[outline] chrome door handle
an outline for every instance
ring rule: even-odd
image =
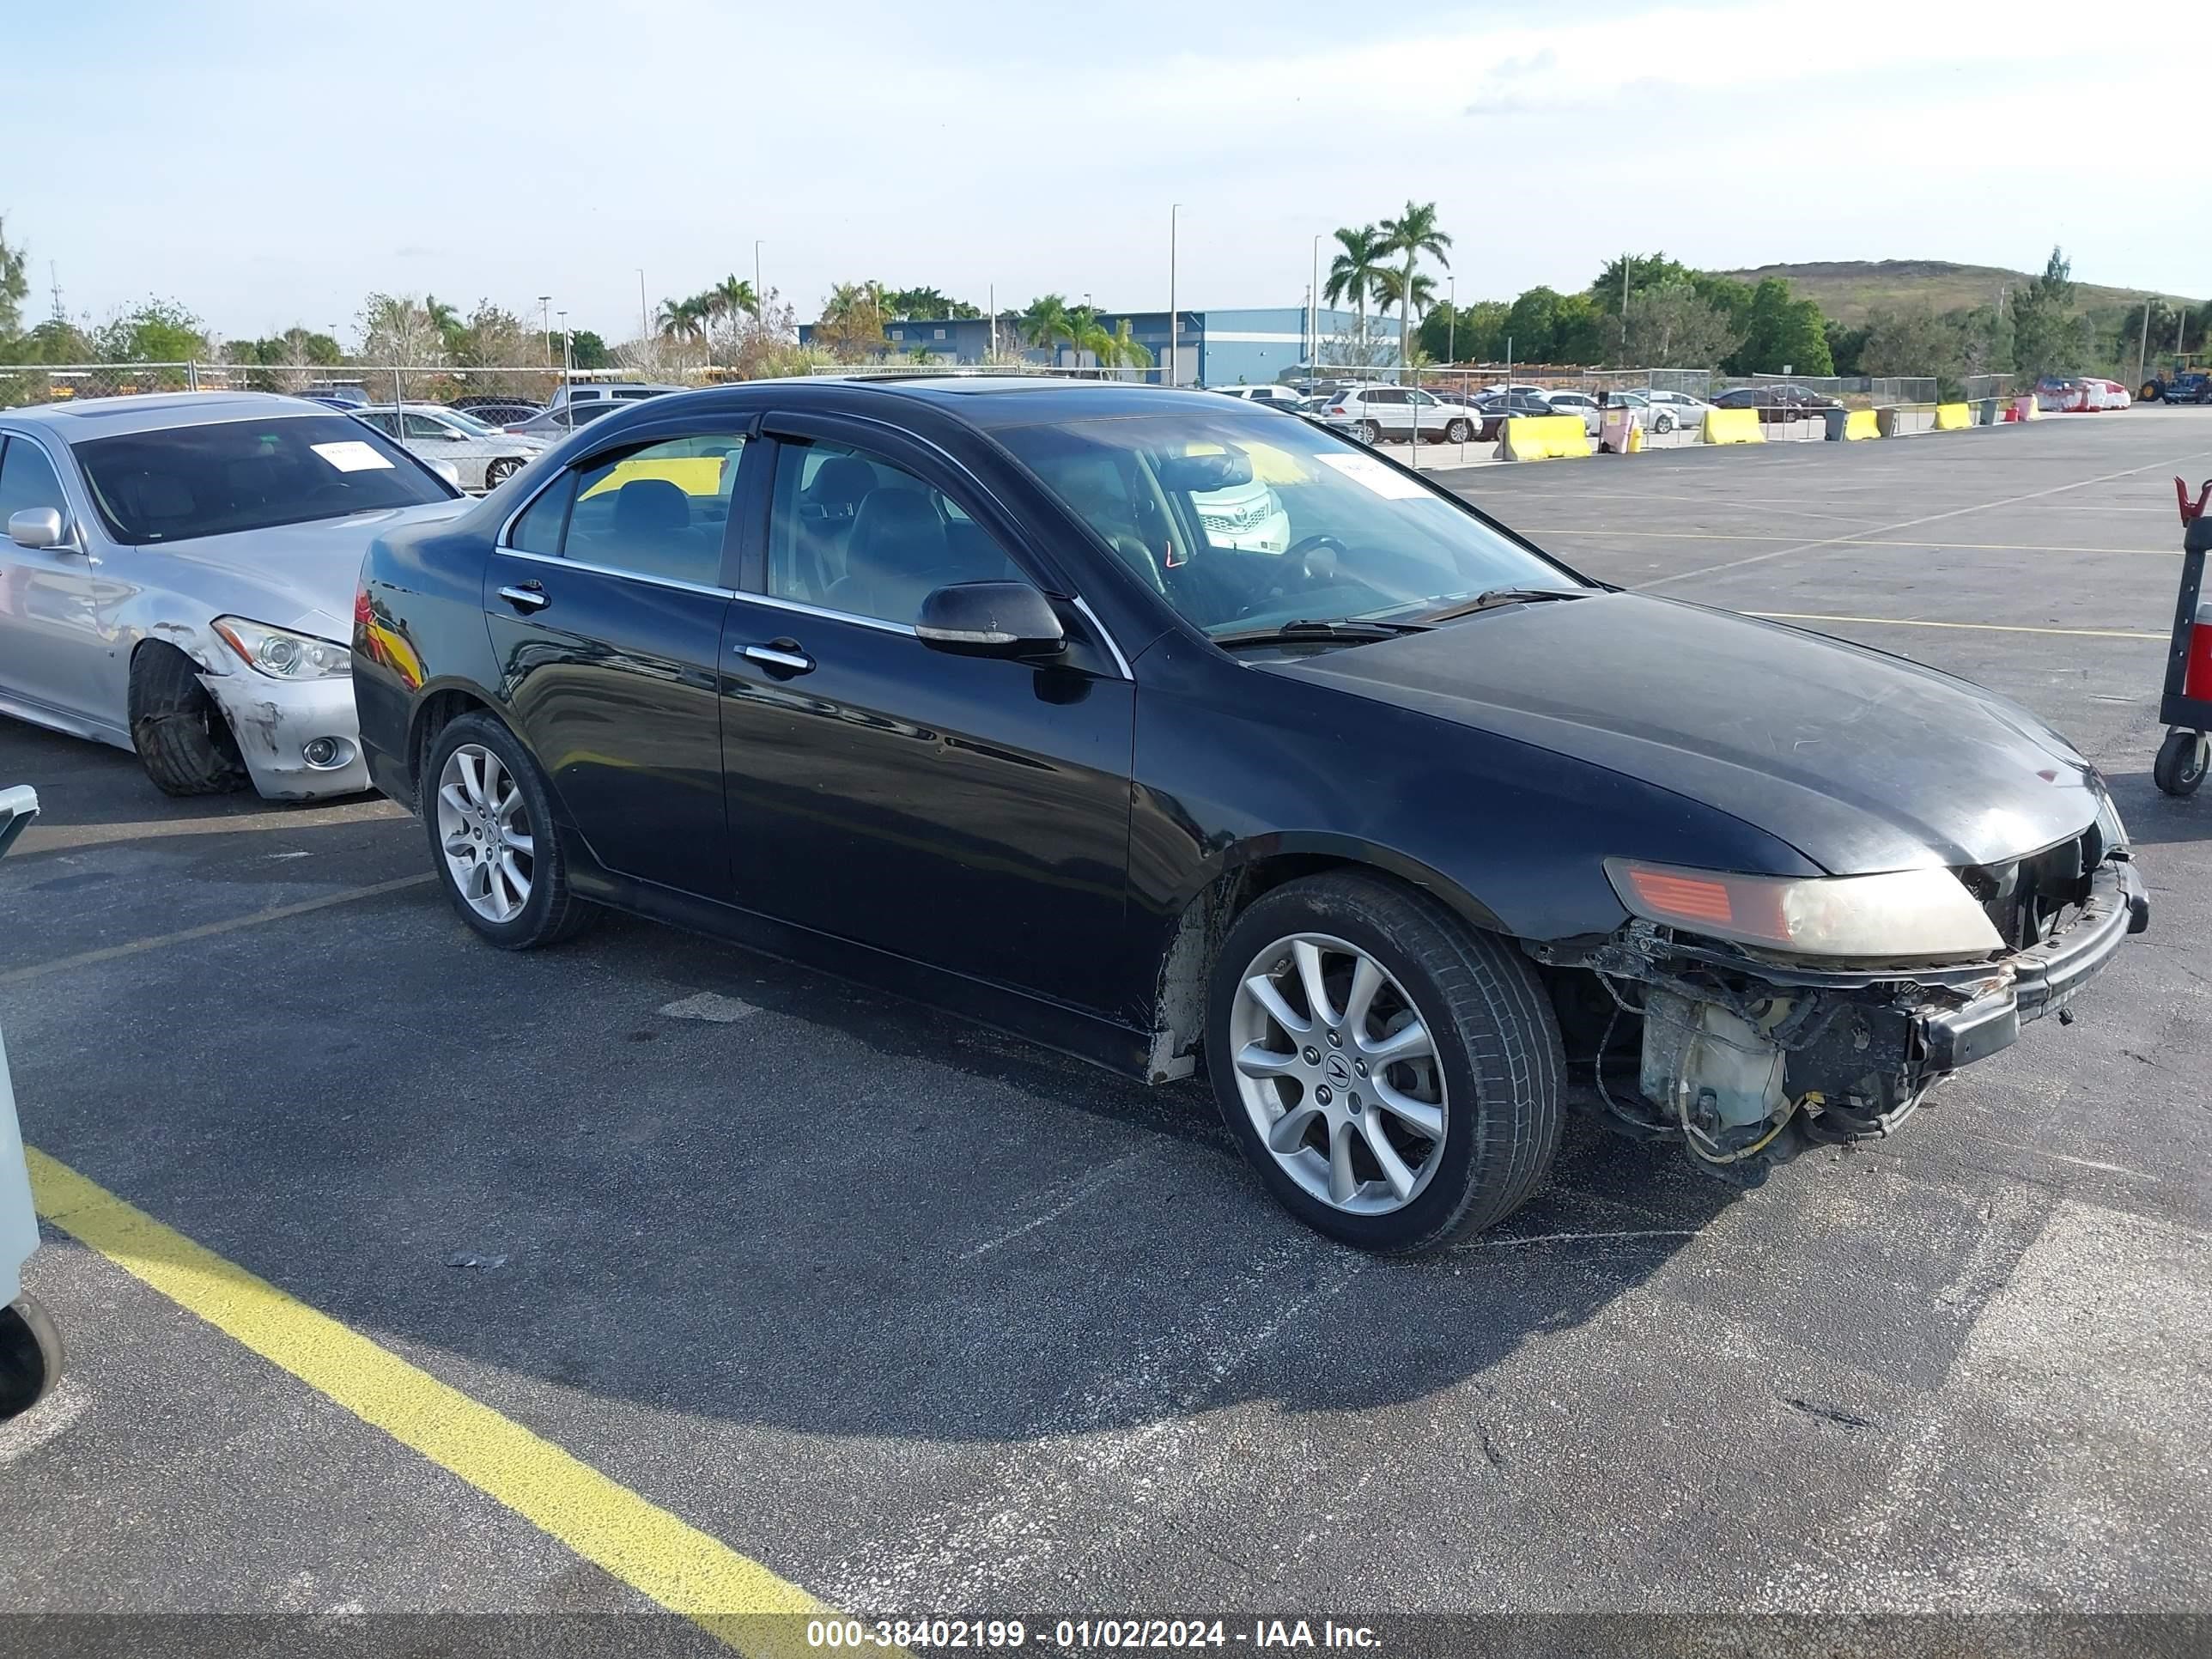
[[[811,672],[816,665],[814,659],[799,648],[796,641],[781,639],[767,644],[750,644],[741,647],[741,654],[749,660],[780,674],[794,675]]]
[[[503,586],[498,591],[499,596],[518,610],[527,613],[542,610],[550,604],[550,599],[538,582],[530,581]]]

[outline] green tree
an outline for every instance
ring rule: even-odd
[[[21,325],[21,304],[27,296],[27,251],[23,246],[9,244],[5,238],[5,216],[0,216],[0,342],[13,341]]]
[[[1595,365],[1607,361],[1617,347],[1619,326],[1617,319],[1607,315],[1587,292],[1561,295],[1553,311],[1553,361],[1571,364]]]
[[[1563,297],[1547,286],[1539,285],[1524,291],[1510,304],[1503,324],[1516,362],[1548,362],[1553,361],[1558,326],[1558,313]]]
[[[426,293],[423,306],[433,325],[441,337],[449,356],[457,356],[467,325],[455,307],[436,300],[434,296]]]
[[[1725,312],[1699,296],[1686,277],[1632,290],[1625,318],[1623,362],[1657,368],[1711,368],[1735,349],[1739,337]]]
[[[1688,279],[1699,297],[1723,313],[1740,334],[1748,330],[1753,293],[1752,287],[1737,279],[1707,272],[1692,272]]]
[[[707,302],[708,314],[713,317],[733,319],[739,314],[758,317],[761,305],[750,282],[738,278],[732,273],[709,289],[702,297]]]
[[[576,369],[598,369],[611,367],[612,361],[611,353],[603,338],[592,331],[579,330],[572,331],[568,341],[571,362]]]
[[[1950,316],[1939,316],[1925,307],[1878,311],[1870,315],[1861,360],[1863,372],[1875,376],[1929,376],[1955,380],[1963,370],[1965,356],[1960,328]]]
[[[2070,264],[2059,246],[2053,246],[2044,271],[2013,295],[2010,309],[2015,373],[2027,379],[2075,373],[2082,367],[2094,346],[2094,329],[2087,319],[2075,316],[2072,309],[2077,291],[2070,276]]]
[[[1828,345],[1834,374],[1840,375],[1855,375],[1866,373],[1862,365],[1862,356],[1869,335],[1869,328],[1864,325],[1852,328],[1832,318],[1824,322],[1824,334]]]
[[[1447,304],[1433,307],[1424,318],[1417,334],[1418,345],[1435,362],[1494,362],[1503,357],[1505,323],[1510,307],[1502,301],[1480,301],[1455,308]]]
[[[1106,351],[1101,353],[1101,362],[1113,367],[1150,368],[1155,363],[1155,356],[1149,348],[1133,338],[1131,322],[1127,318],[1122,318],[1109,341]]]
[[[1338,228],[1334,234],[1340,250],[1334,256],[1323,287],[1323,296],[1332,306],[1350,302],[1358,316],[1358,338],[1364,343],[1367,335],[1366,308],[1369,300],[1376,295],[1376,278],[1390,252],[1384,236],[1376,226]]]
[[[1439,229],[1436,203],[1419,204],[1408,199],[1398,217],[1382,220],[1380,227],[1389,252],[1404,256],[1402,276],[1382,302],[1394,299],[1401,309],[1401,362],[1415,343],[1413,316],[1421,302],[1417,270],[1418,260],[1425,254],[1449,269],[1451,237]]]
[[[50,319],[13,342],[0,342],[9,357],[19,362],[44,364],[81,364],[94,362],[96,353],[91,339],[74,325],[63,319]]]
[[[661,337],[681,342],[704,338],[707,324],[707,310],[702,298],[695,296],[679,300],[664,299],[655,317],[655,330]]]
[[[886,355],[890,348],[883,329],[884,316],[881,284],[872,282],[836,283],[813,331],[815,342],[842,362],[855,362],[868,356]]]
[[[1607,262],[1590,284],[1588,291],[1601,307],[1620,315],[1624,291],[1623,273],[1626,269],[1626,293],[1631,295],[1646,289],[1676,283],[1690,283],[1695,273],[1660,252],[1647,255],[1620,255]]]
[[[96,358],[102,362],[179,362],[212,356],[201,319],[177,301],[152,298],[112,319],[94,334],[92,341]]]
[[[983,314],[979,307],[967,302],[954,301],[933,286],[888,290],[883,299],[890,319],[922,321],[979,318]]]
[[[436,365],[445,359],[445,338],[425,304],[416,302],[411,296],[372,293],[367,296],[357,319],[362,341],[359,356],[369,366],[414,367]]]
[[[1405,291],[1406,274],[1401,270],[1386,268],[1377,277],[1377,303],[1385,307],[1393,305],[1400,306],[1402,316],[1407,309]],[[1416,271],[1413,277],[1411,311],[1415,317],[1425,318],[1436,302],[1434,281],[1426,273]]]
[[[278,335],[246,341],[232,341],[226,345],[226,359],[232,363],[276,366],[334,366],[343,362],[344,351],[334,337],[295,325]]]
[[[1027,344],[1056,353],[1060,342],[1072,337],[1073,325],[1065,295],[1048,293],[1035,299],[1015,317],[1017,336]]]
[[[1825,330],[1825,319],[1815,301],[1794,299],[1786,279],[1766,278],[1753,289],[1744,323],[1742,343],[1722,365],[1729,373],[1738,374],[1790,373],[1808,377],[1825,377],[1835,373]]]

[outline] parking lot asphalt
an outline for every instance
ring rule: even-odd
[[[1237,1163],[1198,1086],[1147,1091],[986,1030],[710,941],[622,919],[561,951],[514,957],[478,945],[430,884],[420,826],[376,799],[306,807],[163,799],[126,756],[0,720],[0,784],[34,784],[46,816],[0,867],[0,1012],[27,1142],[86,1178],[831,1605],[869,1613],[2199,1610],[2212,1601],[2212,798],[2170,802],[2150,785],[2163,644],[2180,561],[2170,475],[2212,476],[2212,410],[2140,410],[1898,441],[1669,452],[1440,476],[1589,574],[1688,600],[1788,617],[1983,681],[2056,721],[2111,777],[2153,893],[2154,922],[2075,1007],[1946,1087],[1891,1145],[1804,1158],[1747,1194],[1577,1123],[1547,1189],[1505,1226],[1437,1261],[1394,1264],[1350,1254],[1291,1224]],[[137,1279],[62,1230],[25,1275],[64,1326],[72,1364],[58,1395],[0,1435],[0,1612],[552,1613],[647,1609],[645,1593]]]

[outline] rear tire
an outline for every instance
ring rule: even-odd
[[[159,642],[143,646],[132,661],[129,692],[129,722],[133,744],[150,780],[167,796],[184,798],[236,792],[251,782],[235,738],[222,712],[198,681],[197,665],[179,650]]]
[[[567,854],[556,823],[549,786],[535,761],[507,726],[487,713],[470,713],[453,720],[429,739],[421,775],[422,813],[439,883],[459,915],[480,937],[504,950],[526,951],[557,944],[575,936],[599,918],[600,908],[576,895],[568,878]],[[527,888],[518,904],[489,903],[465,891],[447,844],[453,827],[441,823],[441,782],[457,754],[481,774],[483,758],[488,752],[513,786],[513,798],[501,815],[501,827],[526,842],[529,851],[506,861],[520,872]],[[482,835],[473,835],[471,860],[482,860],[489,851]],[[461,836],[468,836],[481,825],[471,814],[462,817]],[[512,884],[500,888],[504,898],[513,897]]]
[[[2205,780],[2208,742],[2203,735],[2191,730],[2170,730],[2160,748],[2154,764],[2154,780],[2159,788],[2169,795],[2182,798],[2192,795]]]
[[[2160,401],[2163,390],[2157,382],[2148,382],[2140,389],[2139,400],[2147,403]]]
[[[0,1421],[4,1421],[29,1409],[52,1390],[63,1370],[64,1353],[59,1334],[40,1304],[27,1294],[0,1311]]]
[[[1370,447],[1378,446],[1383,441],[1384,434],[1380,424],[1371,420],[1361,423],[1358,431],[1359,440]]]
[[[1553,1160],[1561,1132],[1562,1045],[1553,1009],[1530,965],[1510,942],[1469,927],[1431,899],[1380,877],[1348,872],[1294,881],[1262,896],[1239,917],[1223,942],[1212,975],[1206,1033],[1207,1067],[1227,1129],[1269,1191],[1297,1218],[1334,1238],[1373,1252],[1401,1255],[1436,1250],[1504,1219],[1528,1200]],[[1333,1152],[1340,1127],[1315,1115],[1323,1103],[1349,1114],[1343,1127],[1366,1139],[1346,1155],[1357,1188],[1348,1200],[1336,1199],[1334,1162],[1306,1137],[1319,1136]],[[1331,1009],[1316,1021],[1303,984],[1300,941],[1317,939],[1342,986],[1330,982]],[[1408,1119],[1380,1105],[1376,1085],[1441,1109],[1441,1133],[1407,1136]],[[1253,1024],[1255,981],[1279,986],[1278,1006],[1304,1003],[1308,1028]],[[1353,1015],[1361,957],[1380,971],[1384,989],[1368,993],[1371,1010],[1401,1003],[1389,1024],[1380,1012]],[[1399,1199],[1373,1139],[1388,1124],[1402,1168],[1414,1177],[1409,1194]],[[1427,1028],[1429,1055],[1402,1063],[1380,1053],[1412,1024]],[[1304,1112],[1311,1126],[1278,1153],[1261,1120],[1279,1138]],[[1304,1080],[1285,1067],[1310,1049],[1318,1058]],[[1362,1057],[1353,1080],[1337,1077],[1340,1060]],[[1316,1157],[1328,1167],[1327,1194],[1314,1191]],[[1401,1064],[1431,1068],[1401,1075]]]

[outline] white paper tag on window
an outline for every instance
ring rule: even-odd
[[[336,470],[344,472],[391,469],[395,464],[366,442],[358,440],[313,444],[310,447]]]
[[[1416,480],[1401,475],[1376,458],[1362,454],[1323,452],[1314,458],[1379,495],[1388,499],[1426,499],[1431,495]]]

